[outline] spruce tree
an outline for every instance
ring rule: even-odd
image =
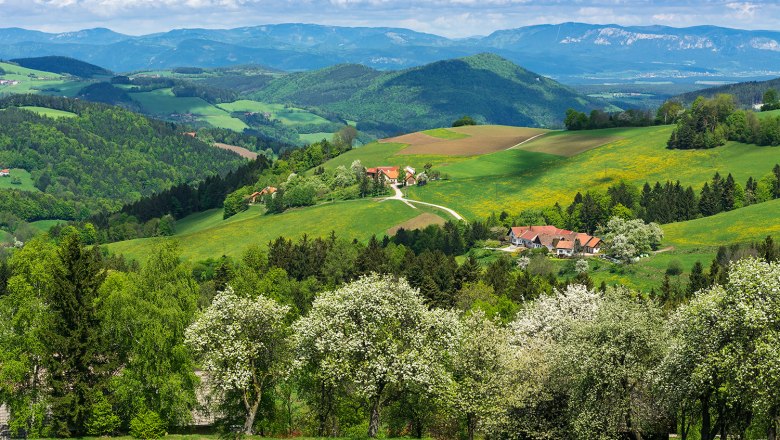
[[[101,322],[96,307],[99,295],[98,291],[106,276],[98,248],[84,248],[77,233],[65,237],[58,250],[55,264],[52,269],[53,285],[47,296],[47,304],[51,313],[51,321],[42,338],[49,351],[44,364],[51,395],[51,415],[56,435],[62,437],[81,436],[87,433],[87,421],[91,413],[92,399],[103,387],[110,371],[112,356],[106,352],[106,342],[100,331]]]
[[[693,267],[689,276],[689,283],[686,290],[687,295],[690,299],[696,292],[709,286],[706,274],[704,272],[703,266],[700,261],[696,261]]]
[[[469,255],[466,259],[463,264],[458,267],[455,274],[455,286],[457,290],[460,290],[464,284],[476,282],[479,278],[481,274],[481,269],[477,260],[473,256]]]

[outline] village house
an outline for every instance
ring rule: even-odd
[[[0,170],[0,177],[9,177],[10,175],[10,169],[4,169]]]
[[[0,85],[7,85],[14,86],[19,84],[19,81],[13,80],[8,80],[0,79]]]
[[[531,249],[544,247],[558,256],[565,257],[570,257],[577,253],[596,254],[600,252],[602,242],[600,238],[592,236],[588,234],[561,229],[550,225],[545,226],[520,226],[511,228],[509,234],[510,243],[516,246],[520,246]]]
[[[376,177],[385,179],[387,183],[392,185],[397,184],[400,172],[399,167],[389,167],[386,166],[382,167],[378,167],[370,168],[366,169],[366,174],[372,179]]]
[[[409,166],[408,166],[404,168],[405,173],[404,184],[407,185],[417,185],[416,171],[413,167]]]
[[[262,201],[262,197],[266,195],[271,195],[271,197],[275,197],[278,188],[272,186],[268,186],[260,191],[255,192],[248,196],[247,200],[249,204],[256,204],[258,201]]]

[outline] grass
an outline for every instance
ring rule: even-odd
[[[594,136],[617,137],[621,139],[570,157],[565,157],[514,149],[481,156],[434,168],[448,175],[452,179],[429,183],[426,187],[414,187],[407,190],[410,198],[445,205],[472,219],[482,218],[492,212],[506,211],[516,213],[527,208],[542,208],[552,206],[557,202],[567,207],[576,193],[591,190],[605,190],[608,186],[621,180],[640,185],[648,181],[680,180],[683,185],[693,185],[697,191],[717,170],[723,174],[732,173],[737,181],[743,184],[749,176],[759,178],[770,172],[773,165],[780,162],[780,148],[755,146],[731,142],[724,146],[708,150],[669,150],[664,147],[673,127],[657,127],[596,130]],[[364,157],[372,157],[379,162],[378,152],[363,152]],[[566,132],[556,136],[578,136],[577,132]],[[391,150],[386,146],[385,154]]]
[[[41,232],[48,232],[50,228],[58,224],[67,223],[67,220],[41,220],[35,221],[29,224]]]
[[[462,133],[458,133],[445,128],[438,128],[424,131],[421,133],[437,138],[451,140],[462,139],[470,137],[469,135]]]
[[[552,154],[568,157],[573,156],[597,147],[621,139],[615,136],[604,135],[601,130],[593,131],[581,131],[576,133],[564,132],[552,132],[531,141],[516,148],[528,151]]]
[[[20,108],[34,112],[40,115],[49,117],[54,118],[67,118],[78,117],[75,113],[59,110],[42,107],[30,106],[24,106]]]
[[[321,140],[325,139],[329,141],[333,138],[333,133],[323,132],[319,132],[315,133],[299,134],[299,137],[304,143],[309,144],[321,141]]]
[[[271,104],[248,100],[241,100],[231,103],[219,104],[218,107],[228,112],[248,112],[269,113],[274,118],[287,125],[314,124],[328,123],[329,121],[315,114],[299,108],[291,107],[286,107],[281,104]]]
[[[11,173],[10,177],[0,177],[0,189],[15,189],[25,191],[37,192],[40,190],[34,186],[33,181],[29,172],[23,169],[18,169],[11,169]],[[16,177],[20,178],[22,184],[13,184],[12,182]]]
[[[171,89],[160,89],[149,92],[135,93],[130,95],[134,101],[138,102],[146,113],[158,115],[168,115],[174,113],[190,113],[201,116],[228,116],[226,112],[210,104],[201,98],[193,97],[176,97],[173,93]]]
[[[292,210],[276,215],[262,215],[262,207],[252,206],[249,210],[224,221],[220,220],[222,210],[213,210],[191,216],[177,223],[176,239],[180,241],[183,258],[196,261],[223,255],[238,257],[252,244],[264,245],[280,236],[295,239],[306,233],[311,237],[326,237],[334,230],[340,238],[367,240],[374,234],[381,236],[390,228],[427,211],[423,209],[414,209],[398,201],[377,202],[373,200],[362,200],[339,202]],[[140,261],[144,260],[150,246],[162,238],[145,238],[110,244],[106,246],[110,251]]]
[[[409,165],[421,170],[424,164],[429,162],[436,167],[442,166],[463,161],[468,157],[435,155],[395,155],[400,151],[407,146],[405,144],[385,142],[373,142],[364,146],[353,149],[335,158],[330,160],[323,165],[325,169],[332,169],[342,165],[349,168],[354,160],[360,160],[364,167],[383,166],[395,166],[404,167]]]

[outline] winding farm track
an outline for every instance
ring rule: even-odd
[[[413,208],[417,208],[412,204],[419,204],[429,206],[440,209],[447,212],[451,215],[458,220],[466,221],[465,218],[452,209],[444,206],[415,200],[406,199],[398,186],[392,185],[394,191],[394,195],[386,198],[381,201],[390,200],[397,200],[402,202]]]

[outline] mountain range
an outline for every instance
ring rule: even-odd
[[[780,32],[743,30],[709,26],[678,28],[659,26],[630,27],[573,23],[541,25],[497,31],[487,36],[462,39],[452,39],[405,29],[374,27],[355,28],[304,24],[282,24],[226,29],[181,29],[141,36],[129,36],[101,28],[55,34],[16,28],[0,29],[0,59],[55,55],[70,56],[120,72],[188,66],[211,67],[253,63],[288,71],[312,70],[344,63],[360,64],[380,70],[394,70],[486,52],[494,53],[536,72],[569,83],[596,83],[608,81],[670,81],[683,82],[764,79],[780,75]]]

